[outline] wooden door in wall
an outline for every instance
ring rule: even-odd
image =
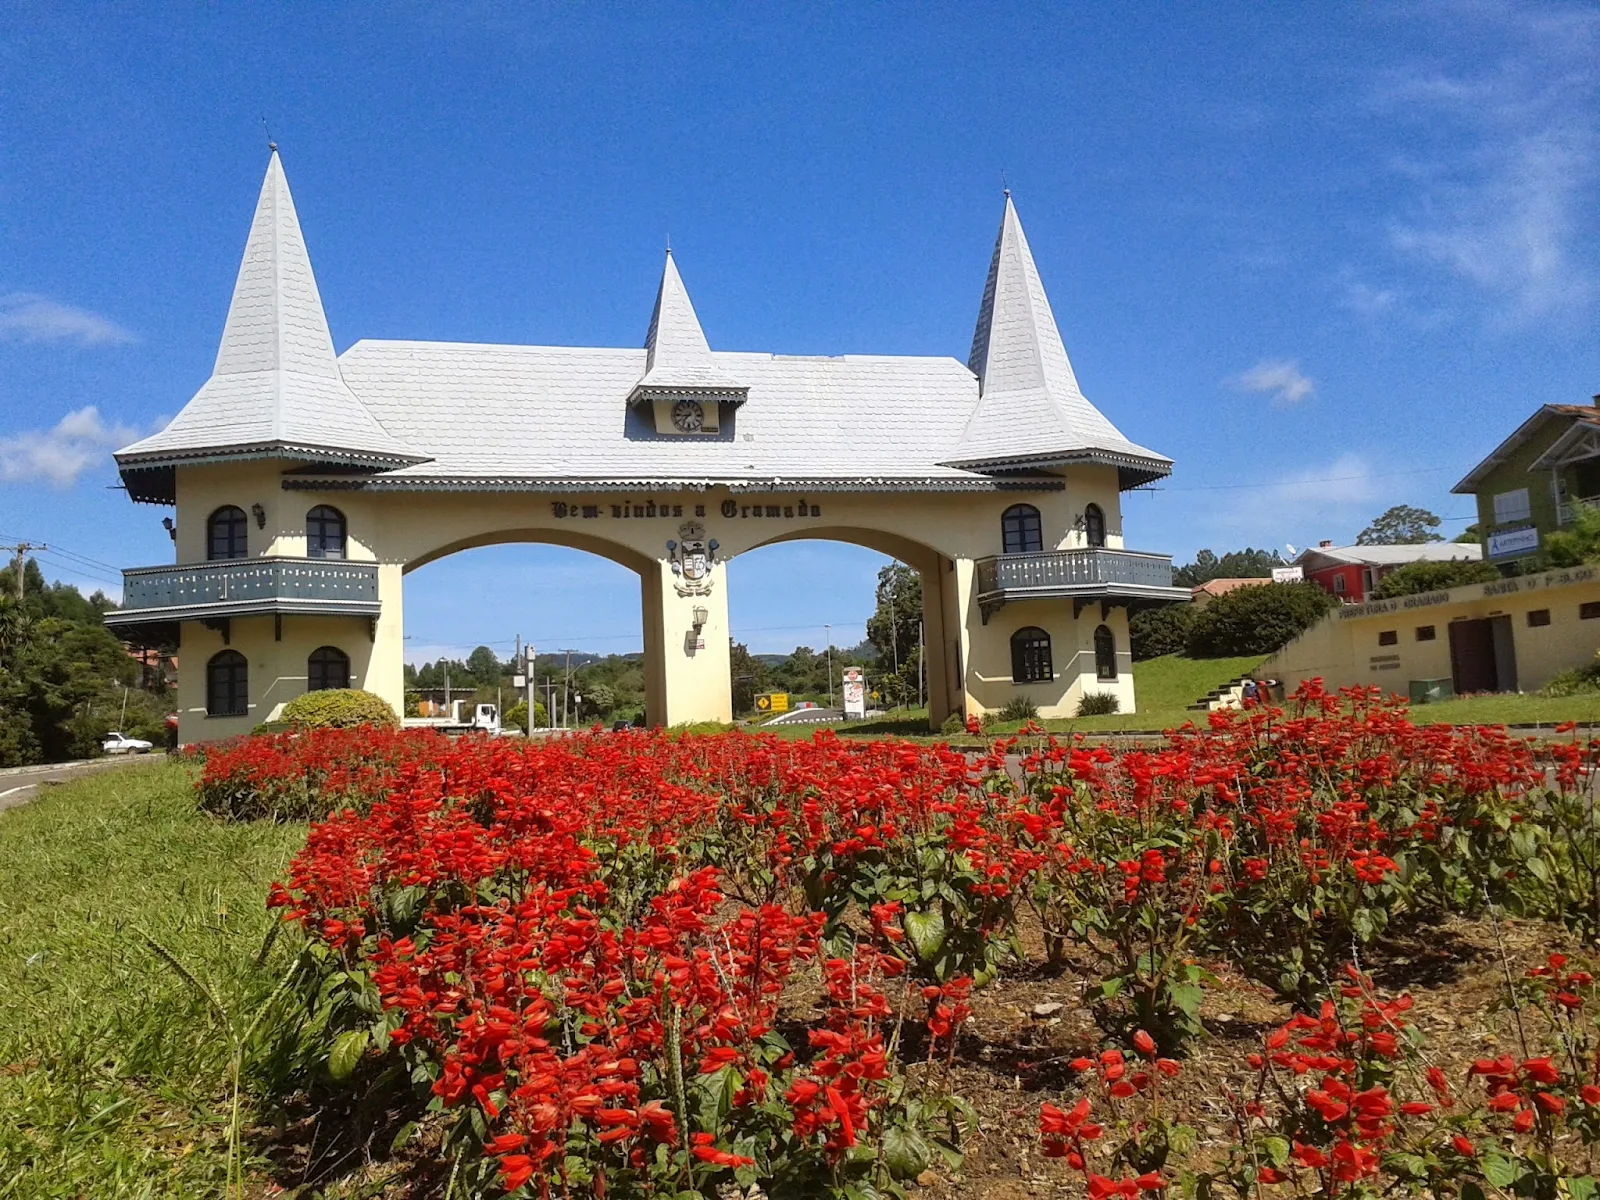
[[[1490,619],[1475,619],[1454,621],[1448,624],[1453,685],[1455,695],[1498,691],[1494,632]]]

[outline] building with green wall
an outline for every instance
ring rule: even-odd
[[[1451,490],[1455,493],[1475,495],[1485,560],[1506,565],[1538,554],[1546,535],[1572,521],[1580,504],[1600,504],[1600,395],[1592,405],[1546,405],[1537,410]]]

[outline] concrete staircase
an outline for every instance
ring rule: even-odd
[[[1188,705],[1188,709],[1194,711],[1213,711],[1221,709],[1236,709],[1242,707],[1243,685],[1250,676],[1240,676],[1219,685],[1197,701]]]

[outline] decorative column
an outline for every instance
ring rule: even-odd
[[[687,722],[732,720],[732,707],[726,565],[716,560],[716,548],[698,521],[687,521],[679,528],[679,536],[670,541],[667,554],[642,574],[641,593],[643,611],[647,720],[653,725],[671,726]]]

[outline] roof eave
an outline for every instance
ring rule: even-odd
[[[675,401],[680,399],[711,400],[736,406],[742,405],[748,401],[749,388],[735,385],[685,385],[642,381],[630,392],[627,403],[630,408],[657,400]]]
[[[940,465],[962,470],[985,471],[1016,469],[1042,469],[1080,465],[1097,465],[1117,468],[1119,475],[1119,490],[1126,491],[1170,475],[1173,465],[1172,461],[1161,457],[1135,455],[1095,448],[1016,453],[1007,455],[982,455],[942,460]]]

